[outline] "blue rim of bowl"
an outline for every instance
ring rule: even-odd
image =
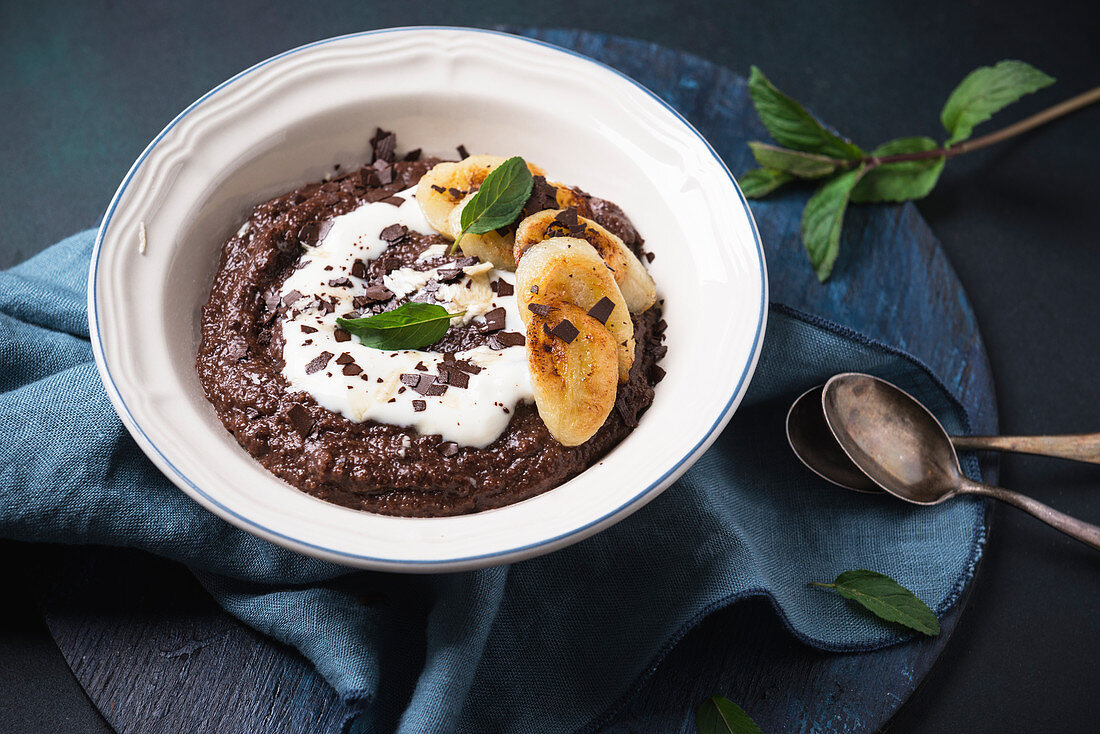
[[[89,276],[89,317],[94,335],[93,348],[99,359],[102,378],[128,417],[128,421],[160,459],[180,479],[208,502],[239,522],[239,527],[254,529],[264,536],[285,540],[289,549],[310,548],[338,558],[397,566],[435,566],[441,568],[519,554],[559,543],[611,519],[637,503],[673,475],[700,450],[731,415],[731,409],[742,395],[746,381],[754,371],[759,354],[766,318],[768,285],[763,247],[751,210],[732,173],[707,139],[682,115],[661,97],[619,70],[576,51],[540,40],[495,30],[449,26],[408,26],[359,32],[320,40],[277,54],[242,71],[202,95],[172,120],[150,143],[131,167],[112,200],[97,233]],[[119,201],[141,165],[156,146],[181,120],[210,97],[229,85],[275,61],[312,48],[348,39],[390,33],[427,30],[459,31],[501,36],[530,43],[572,56],[610,71],[643,91],[675,117],[701,141],[730,179],[748,219],[757,251],[761,284],[761,298],[751,354],[731,395],[718,418],[699,441],[673,466],[625,503],[598,518],[567,532],[523,546],[471,556],[439,560],[385,558],[347,552],[308,542],[266,527],[236,512],[209,495],[171,462],[145,433],[125,402],[110,373],[102,343],[96,303],[96,278],[103,240]]]

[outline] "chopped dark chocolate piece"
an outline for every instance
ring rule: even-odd
[[[400,207],[405,201],[403,198],[396,196],[390,196],[379,201],[386,203],[396,207]]]
[[[543,317],[547,316],[551,310],[551,305],[545,304],[529,303],[527,307],[531,312]]]
[[[298,239],[300,243],[311,246],[317,242],[317,238],[320,230],[320,224],[314,221],[310,221],[303,225],[298,232]]]
[[[440,283],[436,279],[432,278],[427,281],[423,287],[423,291],[427,293],[433,293],[437,291],[440,287]]]
[[[332,279],[327,282],[330,287],[352,287],[352,283],[349,278],[345,277],[339,277],[341,278]]]
[[[354,358],[348,352],[344,352],[335,360],[336,364],[341,365],[345,365],[354,362]]]
[[[373,162],[372,167],[376,172],[384,170],[390,168],[391,165],[389,161],[378,159]]]
[[[443,187],[436,184],[430,184],[430,188],[438,193],[443,193],[448,190]]]
[[[655,258],[655,254],[652,252],[645,252],[645,256],[648,262],[652,263]]]
[[[502,279],[493,281],[494,290],[498,296],[504,297],[505,296],[509,296],[514,294],[514,288],[512,284]]]
[[[307,364],[305,370],[306,374],[313,374],[325,368],[334,355],[331,352],[323,351],[316,357]]]
[[[453,187],[447,189],[450,196],[454,199],[460,199],[464,198],[467,192]]]
[[[303,333],[314,333],[318,330],[315,328],[304,324],[299,327]]]
[[[405,225],[398,223],[394,223],[384,228],[379,235],[382,240],[392,244],[401,240],[408,234],[408,229]]]
[[[284,305],[289,306],[303,296],[298,290],[292,290],[284,296],[282,300]]]
[[[561,223],[568,227],[572,227],[578,225],[578,213],[575,207],[568,207],[557,214],[554,220]]]
[[[530,292],[534,294],[539,294],[538,285],[532,285],[530,288]]]
[[[426,365],[421,361],[414,366],[416,370],[425,372],[429,370]]]
[[[561,339],[567,343],[571,343],[579,334],[579,331],[573,323],[567,319],[564,319],[551,330],[551,334]]]
[[[388,185],[392,183],[394,179],[394,171],[392,167],[388,167],[377,171],[377,177],[381,185]]]
[[[650,376],[653,383],[659,382],[663,379],[666,374],[666,372],[663,368],[658,365],[652,365],[650,372]]]
[[[353,276],[362,279],[366,279],[367,275],[367,268],[365,263],[361,259],[356,259],[353,263],[349,273]]]
[[[453,366],[457,369],[470,374],[477,374],[481,372],[483,368],[466,360],[456,360]]]
[[[342,371],[344,375],[349,376],[353,376],[362,373],[362,368],[358,365],[354,363],[349,363],[344,366]]]
[[[502,307],[498,307],[484,313],[485,324],[480,328],[483,333],[489,333],[503,329],[506,322],[506,310]]]
[[[463,160],[471,156],[470,155],[464,145],[459,144],[456,149],[460,157],[460,160]]]
[[[422,412],[426,410],[426,401],[418,399],[414,399],[412,402],[412,405],[414,412]]]
[[[429,396],[442,396],[446,391],[448,387],[445,383],[434,382],[422,390],[418,390],[422,395]]]
[[[348,342],[351,338],[351,334],[347,331],[341,328],[336,328],[334,331],[334,337],[337,342]]]
[[[406,161],[417,161],[420,159],[422,152],[422,148],[417,148],[405,154],[404,159]]]
[[[401,382],[415,389],[419,383],[422,375],[409,373],[401,373],[400,378]]]
[[[544,176],[535,175],[533,179],[531,194],[524,205],[521,216],[525,217],[549,209],[557,209],[556,188],[552,185],[548,184]]]
[[[288,411],[286,415],[288,420],[297,433],[303,438],[307,436],[313,427],[314,421],[308,410],[302,404],[294,404]]]
[[[464,272],[458,268],[447,268],[445,269],[441,269],[437,271],[437,279],[441,282],[452,282],[458,279]]]
[[[517,332],[501,332],[493,336],[497,341],[505,347],[522,346],[526,344],[526,339],[524,335]]]
[[[468,388],[469,380],[469,375],[466,373],[457,369],[441,371],[441,378],[446,375],[446,384],[457,388],[464,389]]]
[[[394,294],[383,285],[372,285],[365,289],[362,296],[372,302],[383,302],[392,298]]]
[[[372,141],[373,145],[375,158],[393,162],[396,146],[396,135],[392,133],[384,133],[380,129],[381,137],[376,133],[376,140]]]
[[[605,296],[590,308],[587,314],[594,318],[602,324],[605,324],[613,311],[615,306],[614,302]]]

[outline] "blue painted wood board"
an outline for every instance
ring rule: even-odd
[[[337,732],[344,712],[334,693],[298,654],[244,627],[217,607],[182,567],[131,551],[105,550],[67,551],[69,564],[41,599],[47,623],[76,675],[111,725],[121,732]],[[942,635],[870,653],[836,654],[819,652],[792,639],[763,600],[742,603],[711,615],[657,658],[645,677],[589,727],[590,732],[692,732],[694,709],[706,697],[720,693],[742,704],[766,732],[870,732],[880,730],[934,664],[962,612],[963,601],[944,617]],[[773,300],[815,313],[906,350],[928,364],[969,410],[976,432],[994,432],[997,422],[991,374],[974,316],[963,290],[933,235],[913,205],[856,207],[848,213],[841,256],[829,284],[818,285],[800,244],[798,213],[810,192],[796,188],[752,205],[767,256]],[[750,105],[742,76],[693,56],[635,40],[585,32],[520,29],[522,33],[576,50],[621,70],[667,100],[704,134],[737,175],[753,165],[745,141],[768,138]]]

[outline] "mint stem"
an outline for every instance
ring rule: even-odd
[[[1100,85],[1018,122],[1014,124],[980,137],[965,141],[953,146],[918,152],[879,157],[873,156],[866,156],[861,159],[829,159],[838,166],[850,169],[862,164],[872,167],[891,163],[932,159],[941,157],[948,158],[977,150],[1003,141],[1050,122],[1085,107],[1100,101]]]
[[[836,588],[836,583],[812,582],[808,582],[808,586],[816,586],[824,588]]]

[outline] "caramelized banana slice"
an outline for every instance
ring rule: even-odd
[[[503,157],[486,155],[472,155],[461,161],[439,163],[427,172],[419,181],[416,193],[416,199],[429,224],[452,241],[461,229],[451,229],[450,215],[460,202],[479,187],[489,173],[507,159]],[[528,169],[535,175],[544,175],[544,170],[528,162]]]
[[[597,320],[573,304],[561,303],[532,314],[527,324],[527,353],[535,401],[540,416],[554,438],[566,446],[576,446],[584,443],[600,429],[615,404],[618,375],[617,344],[609,331]]]
[[[497,268],[512,271],[516,270],[516,261],[513,255],[515,232],[510,226],[503,234],[496,230],[482,234],[466,233],[458,244],[464,255],[476,257],[485,262],[490,262]],[[461,216],[462,210],[474,195],[470,193],[449,214],[448,227],[457,235],[461,230]]]
[[[567,209],[546,210],[532,215],[521,221],[515,233],[514,257],[517,262],[527,249],[538,242],[555,237],[572,236],[582,238],[593,246],[610,268],[631,313],[640,313],[651,307],[656,301],[655,283],[642,263],[620,238],[592,220],[581,216],[577,216],[576,211]]]
[[[526,323],[534,313],[528,306],[556,306],[562,303],[574,304],[587,313],[607,298],[612,306],[603,324],[613,337],[617,346],[620,382],[626,382],[634,360],[635,344],[632,321],[625,302],[611,271],[595,249],[584,240],[566,237],[555,237],[532,245],[524,253],[516,269],[516,294],[519,304],[521,317]],[[595,310],[603,322],[602,307]]]

